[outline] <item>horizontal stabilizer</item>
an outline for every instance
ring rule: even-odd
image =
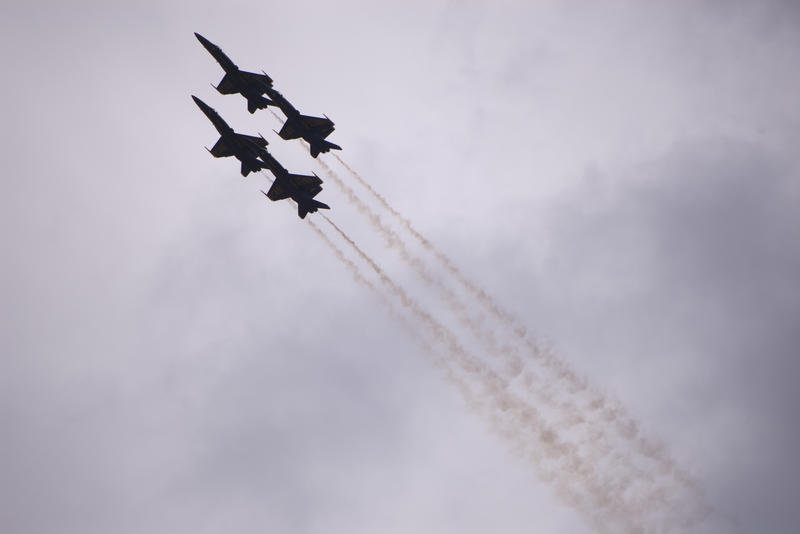
[[[315,209],[313,210],[316,211],[316,209],[330,209],[330,206],[322,202],[313,199],[309,201],[312,203]]]
[[[265,109],[274,102],[266,98],[262,97],[252,97],[248,99],[247,109],[250,113],[254,113],[258,109]]]
[[[332,149],[341,150],[340,146],[335,144],[328,141],[322,140],[324,141],[315,142],[310,145],[310,150],[312,157],[316,158],[320,153],[325,153]]]
[[[246,177],[250,172],[257,172],[264,168],[264,164],[261,160],[247,157],[249,158],[240,159],[241,163],[241,174]]]
[[[298,215],[301,219],[305,218],[307,213],[313,213],[320,209],[331,209],[327,204],[311,199],[303,199],[298,202]]]

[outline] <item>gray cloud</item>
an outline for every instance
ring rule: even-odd
[[[745,531],[785,533],[797,531],[797,407],[798,221],[797,11],[791,3],[622,4],[600,8],[589,2],[379,5],[356,2],[312,6],[175,3],[10,7],[0,22],[10,81],[0,88],[8,127],[0,133],[5,167],[0,213],[4,260],[0,266],[0,425],[0,525],[7,532],[219,532],[265,530],[301,532],[590,532],[587,526],[474,416],[419,349],[289,209],[261,198],[262,178],[241,181],[229,161],[212,160],[203,149],[216,135],[188,97],[197,92],[242,131],[267,133],[278,124],[268,116],[248,115],[239,101],[208,88],[222,73],[191,36],[197,30],[220,44],[243,68],[265,69],[302,110],[333,117],[345,158],[467,272],[601,388],[620,398],[682,464],[692,469],[720,513],[738,516]],[[323,194],[337,222],[421,301],[444,310],[361,219],[344,195],[329,183]],[[267,135],[279,160],[298,173],[318,169],[300,148]]]
[[[538,297],[547,303],[536,305],[552,316],[551,332],[561,330],[560,337],[571,339],[572,353],[587,359],[580,364],[594,376],[624,374],[639,381],[629,384],[634,413],[645,414],[644,418],[665,417],[661,437],[693,465],[702,480],[716,480],[708,488],[716,502],[736,503],[735,509],[746,531],[787,532],[797,520],[793,504],[799,493],[797,463],[790,459],[800,440],[792,415],[799,400],[795,384],[800,372],[796,357],[800,249],[796,246],[800,221],[795,208],[798,197],[796,162],[759,145],[722,138],[681,143],[660,158],[640,165],[624,186],[614,185],[598,170],[587,173],[584,184],[555,207],[548,258],[539,279]],[[670,399],[662,408],[652,405],[652,398]]]

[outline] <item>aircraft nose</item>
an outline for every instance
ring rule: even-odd
[[[196,32],[194,33],[196,37],[203,46],[208,49],[211,45],[212,46],[211,42],[201,35]]]
[[[192,95],[192,98],[198,107],[199,107],[205,112],[207,111],[208,107],[208,105],[206,104],[196,96]]]

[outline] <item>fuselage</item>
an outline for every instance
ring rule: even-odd
[[[215,110],[196,97],[192,96],[193,99],[198,106],[212,123],[219,133],[224,136],[227,135],[232,135],[234,132],[232,128],[227,124]]]
[[[270,87],[271,88],[267,88],[266,93],[276,106],[280,108],[282,112],[286,115],[287,119],[299,118],[301,114],[280,92]]]
[[[277,180],[288,181],[288,172],[272,155],[266,148],[261,148],[259,156],[264,163],[264,167],[271,171]]]
[[[195,35],[200,42],[221,66],[225,70],[226,74],[238,73],[239,69],[235,63],[216,45],[209,41],[201,35],[195,32]]]

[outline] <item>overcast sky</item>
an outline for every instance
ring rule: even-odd
[[[788,534],[800,531],[799,391],[800,369],[800,10],[793,1],[737,2],[552,1],[528,2],[72,2],[8,3],[0,8],[0,44],[5,52],[0,147],[4,168],[0,212],[0,531],[11,533],[370,533],[597,532],[596,528],[477,414],[376,294],[356,281],[288,202],[270,203],[258,192],[269,184],[261,173],[242,180],[236,162],[207,154],[219,135],[189,97],[194,93],[213,107],[239,132],[264,134],[275,157],[294,173],[318,172],[327,181],[318,199],[331,205],[330,216],[437,318],[447,308],[371,227],[302,146],[272,134],[281,124],[268,112],[247,113],[243,98],[215,92],[223,71],[192,35],[195,30],[217,44],[243,69],[268,72],[281,92],[304,113],[332,117],[340,155],[475,281],[600,391],[621,402],[653,441],[695,478],[716,518],[686,531],[723,534],[737,521],[742,532]],[[320,157],[355,189],[357,184],[329,154]],[[379,284],[366,265],[348,251],[365,276]],[[383,219],[424,253],[383,210]],[[479,354],[481,346],[465,335],[463,345]],[[448,279],[427,254],[436,279]]]

